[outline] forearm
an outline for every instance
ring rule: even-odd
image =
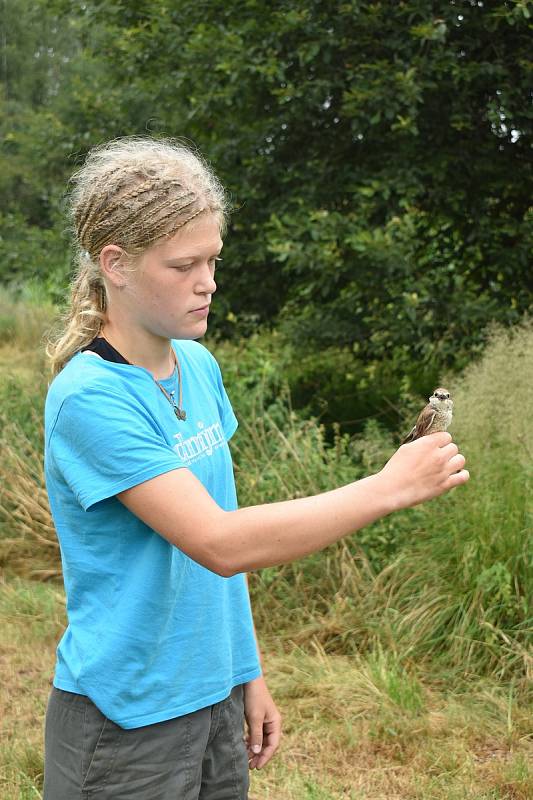
[[[334,490],[311,497],[245,508],[224,514],[213,545],[219,552],[219,557],[225,565],[225,572],[232,574],[285,563],[322,549],[342,537],[359,529],[394,510],[393,498],[386,488],[386,480],[378,474]]]
[[[159,533],[192,558],[209,569],[224,576],[288,562],[319,550],[393,511],[423,502],[467,481],[469,476],[464,467],[464,457],[459,454],[448,433],[435,433],[399,448],[379,473],[331,491],[311,497],[245,508],[235,511],[225,511],[216,504],[206,489],[188,469],[174,469],[117,494],[118,499],[150,528]]]

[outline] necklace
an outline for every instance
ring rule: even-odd
[[[179,393],[177,405],[175,399],[175,390],[169,393],[153,375],[152,376],[155,382],[172,406],[174,413],[178,420],[182,421],[186,421],[186,413],[182,406],[182,380],[180,363],[173,348],[171,347],[172,353],[174,360],[174,373],[177,369]],[[122,361],[129,365],[133,365],[113,347],[109,341],[100,334],[98,341],[102,340],[111,351]]]
[[[154,380],[157,385],[171,404],[173,408],[174,413],[178,420],[182,421],[186,421],[186,412],[182,407],[182,380],[180,364],[173,348],[172,349],[175,365],[175,372],[177,369],[179,393],[178,398],[178,402],[176,405],[175,396],[175,390],[173,390],[169,393],[154,376]]]

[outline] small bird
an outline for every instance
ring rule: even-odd
[[[436,432],[446,431],[452,420],[452,416],[453,402],[447,389],[440,387],[435,389],[433,393],[429,398],[429,402],[420,413],[414,426],[410,432],[405,438],[402,443],[403,444],[414,441],[422,436]]]

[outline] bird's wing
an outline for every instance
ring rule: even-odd
[[[402,442],[405,443],[416,440],[428,433],[434,420],[436,413],[434,409],[428,403],[420,413],[414,427]]]
[[[416,424],[411,430],[407,436],[402,440],[402,444],[404,444],[415,440],[416,436],[415,437],[416,431]]]

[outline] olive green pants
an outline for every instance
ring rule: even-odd
[[[107,719],[87,697],[53,688],[48,703],[45,727],[45,768],[43,800],[245,800],[248,796],[248,760],[244,739],[243,686],[236,686],[224,701],[181,717],[135,729],[124,729]]]

